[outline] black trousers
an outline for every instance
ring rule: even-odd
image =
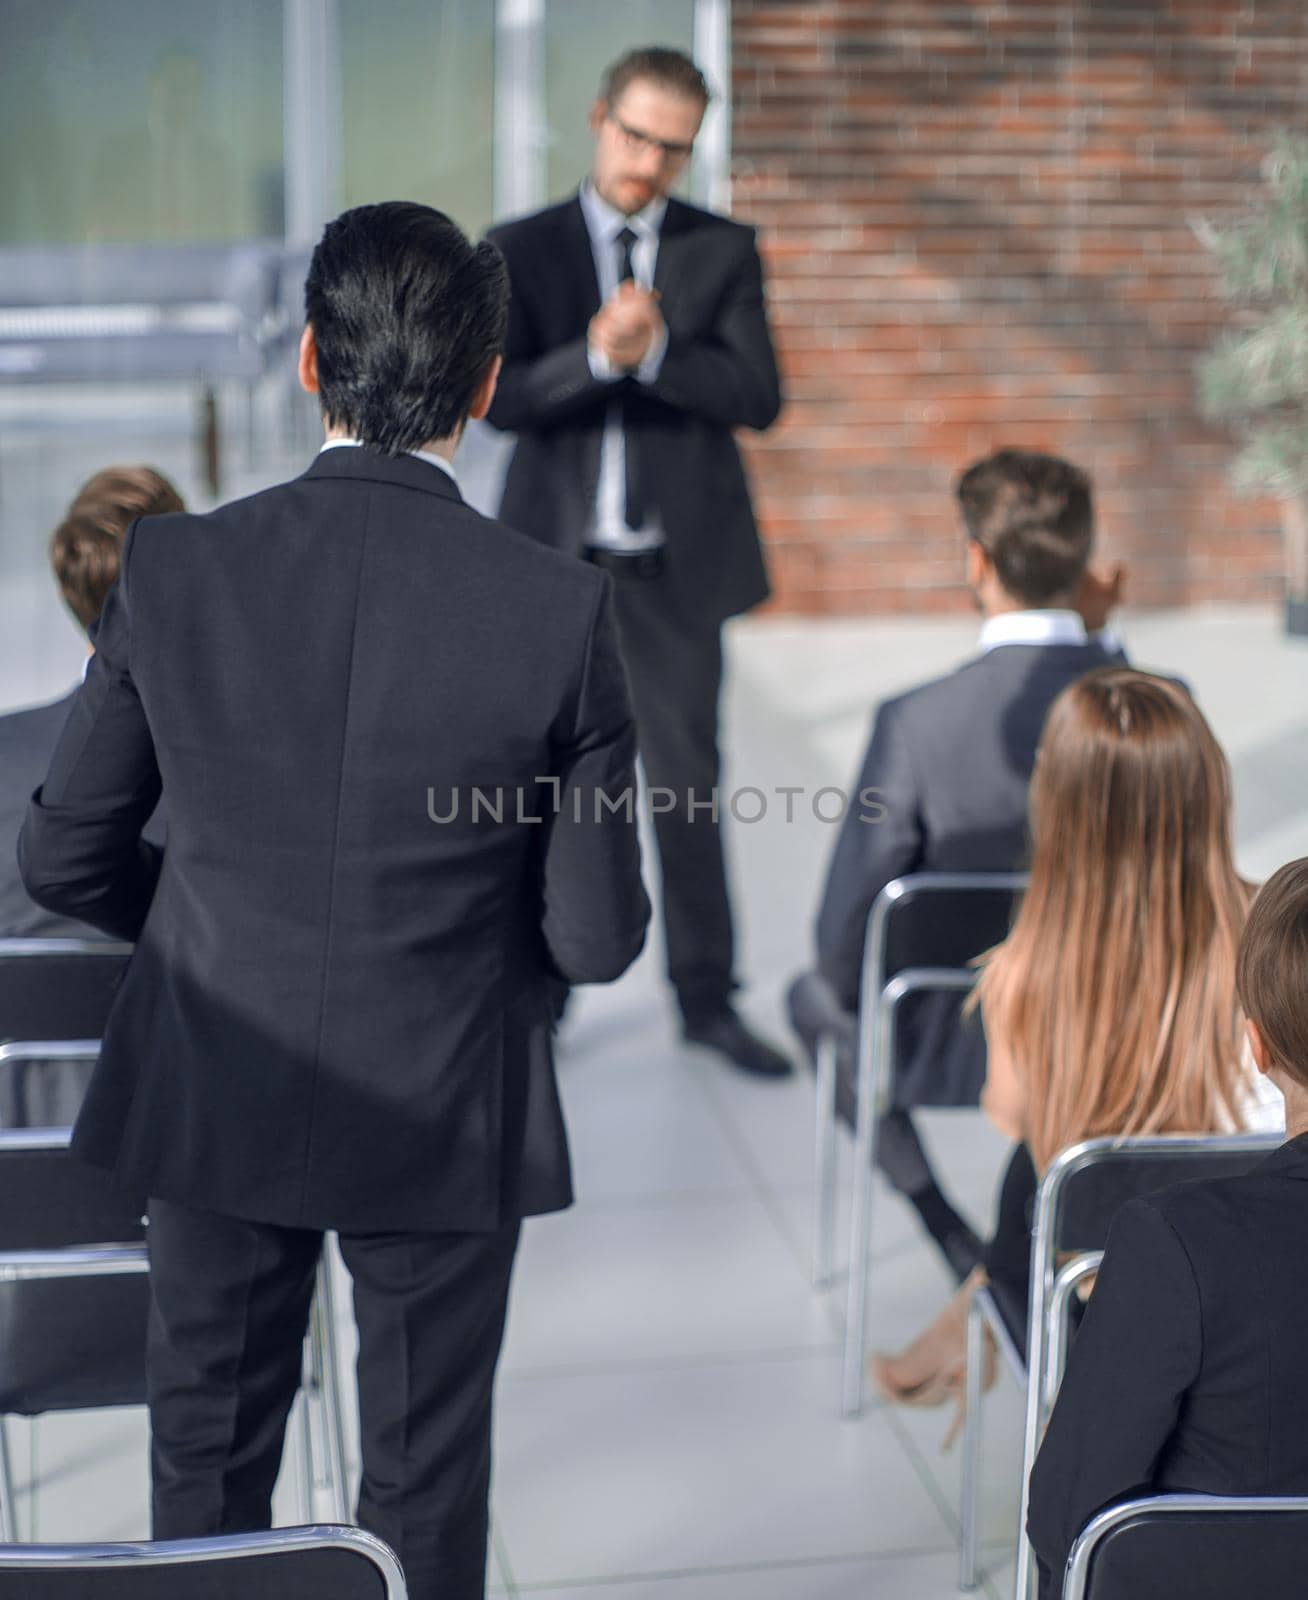
[[[615,606],[624,660],[630,681],[641,758],[649,787],[660,866],[668,977],[686,1016],[720,1007],[734,990],[734,942],[720,821],[727,808],[725,795],[715,809],[719,777],[718,708],[722,674],[721,627],[672,614],[662,579],[623,578],[615,582]]]
[[[837,1041],[835,1098],[837,1116],[851,1128],[857,1125],[857,1018],[842,1007],[838,995],[824,977],[816,971],[805,971],[794,979],[786,995],[790,1023],[805,1046],[804,1059],[814,1068],[818,1039],[825,1030],[835,1034]],[[939,1184],[908,1110],[893,1106],[878,1119],[873,1157],[893,1188],[909,1198]]]
[[[519,1226],[516,1221],[494,1234],[341,1234],[340,1247],[351,1276],[359,1338],[358,1378],[362,1474],[357,1512],[359,1524],[392,1545],[405,1570],[411,1600],[482,1600],[485,1582],[491,1442],[491,1400]],[[302,1348],[323,1234],[225,1217],[152,1199],[148,1230],[152,1303],[148,1349],[153,1531],[156,1540],[267,1529],[288,1414],[300,1381]]]
[[[995,1294],[1015,1335],[1019,1333],[1018,1344],[1025,1351],[1030,1280],[1030,1255],[1034,1205],[1039,1181],[1026,1145],[1018,1144],[1014,1148],[1000,1184],[994,1233],[985,1250],[983,1264]]]

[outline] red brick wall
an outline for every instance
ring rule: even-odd
[[[780,608],[817,613],[950,609],[967,605],[950,486],[962,465],[1002,443],[1054,450],[1088,467],[1096,483],[1102,551],[1130,561],[1132,601],[1142,604],[1264,599],[1279,593],[1279,527],[1274,504],[1236,499],[1224,481],[1231,443],[1196,419],[1193,368],[1224,315],[1190,218],[1232,216],[1253,195],[1271,132],[1308,123],[1308,0],[733,0],[733,211],[759,225],[789,403],[780,426],[748,449]]]

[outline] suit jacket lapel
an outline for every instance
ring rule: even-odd
[[[564,249],[566,253],[567,272],[555,275],[552,267],[547,268],[556,281],[569,283],[577,297],[577,308],[585,325],[600,307],[600,295],[590,238],[578,195],[562,211]]]
[[[684,258],[691,231],[687,226],[688,210],[675,200],[670,199],[664,216],[659,238],[659,246],[655,264],[654,287],[659,293],[665,307],[670,299],[675,303],[684,274]]]

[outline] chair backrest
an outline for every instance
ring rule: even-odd
[[[1040,1439],[1057,1394],[1066,1353],[1067,1325],[1061,1291],[1054,1292],[1059,1253],[1082,1255],[1103,1249],[1114,1214],[1125,1201],[1177,1182],[1233,1176],[1246,1172],[1280,1146],[1282,1135],[1151,1135],[1087,1140],[1063,1150],[1050,1165],[1037,1192],[1031,1244],[1031,1276],[1028,1321],[1028,1371],[1020,1527],[1026,1528],[1030,1476]],[[1020,1538],[1016,1592],[1023,1600],[1030,1588],[1031,1560],[1029,1541]],[[1064,1269],[1064,1287],[1070,1282],[1075,1263]]]
[[[68,1152],[68,1129],[0,1131],[0,1414],[38,1415],[47,1411],[145,1403],[145,1342],[148,1302],[143,1214],[146,1200],[116,1188],[107,1172],[74,1160]]]
[[[1121,1503],[1093,1519],[1073,1547],[1063,1585],[1063,1600],[1155,1600],[1158,1595],[1173,1594],[1189,1600],[1230,1600],[1230,1596],[1247,1595],[1263,1600],[1297,1600],[1304,1592],[1308,1558],[1308,1497],[1237,1498],[1163,1494]]]
[[[399,1561],[385,1543],[354,1527],[310,1526],[269,1532],[147,1544],[0,1546],[0,1600],[408,1600]]]
[[[880,1037],[874,1048],[879,1060],[878,1076],[887,1091],[892,1088],[903,1104],[975,1105],[984,1075],[984,1041],[979,1018],[962,1019],[965,992],[976,978],[975,958],[1007,937],[1016,902],[1028,880],[1019,873],[920,873],[891,881],[880,893],[869,916],[862,977],[860,1013]],[[901,1077],[902,1063],[911,1065],[911,1076]]]
[[[1045,1174],[1036,1196],[1031,1242],[1028,1335],[1029,1358],[1034,1371],[1028,1415],[1028,1443],[1031,1453],[1061,1380],[1067,1332],[1067,1305],[1056,1304],[1055,1283],[1060,1257],[1079,1257],[1103,1251],[1112,1221],[1120,1207],[1129,1200],[1176,1183],[1241,1175],[1273,1152],[1283,1140],[1280,1134],[1236,1134],[1232,1135],[1155,1135],[1089,1139],[1060,1152]]]
[[[1282,1135],[1231,1135],[1156,1135],[1086,1140],[1059,1153],[1043,1177],[1036,1203],[1033,1249],[1040,1247],[1039,1259],[1033,1254],[1033,1268],[1049,1274],[1059,1253],[1102,1250],[1113,1218],[1125,1201],[1180,1182],[1242,1175],[1282,1144]]]
[[[975,958],[1007,937],[1016,901],[1028,881],[1021,873],[918,873],[892,881],[882,891],[873,910],[869,931],[870,956],[880,964],[875,976],[878,992],[893,975],[909,967],[967,968]],[[876,929],[878,915],[884,928]]]
[[[132,948],[125,944],[67,939],[0,940],[0,1040],[99,1039]]]

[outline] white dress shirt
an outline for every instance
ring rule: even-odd
[[[405,453],[424,461],[446,473],[458,488],[458,478],[452,463],[434,452],[422,450],[410,450]],[[362,447],[363,441],[351,438],[339,438],[325,441],[318,453],[337,447]]]
[[[615,292],[619,281],[619,233],[629,227],[637,237],[631,248],[633,276],[639,287],[652,289],[659,243],[659,232],[668,202],[662,197],[652,201],[641,211],[627,217],[601,198],[588,180],[578,196],[590,239],[601,305]],[[626,463],[620,408],[610,404],[602,440],[594,519],[586,534],[585,543],[626,553],[649,549],[662,544],[664,536],[656,513],[649,513],[642,529],[629,529],[625,519]],[[665,327],[630,376],[647,385],[656,381],[667,347],[667,331]],[[588,359],[592,375],[604,382],[615,382],[629,374],[615,369],[602,353],[588,348]]]
[[[1051,609],[1030,609],[998,614],[987,619],[983,624],[978,642],[978,651],[983,654],[999,646],[1017,644],[1035,646],[1060,645],[1083,645],[1093,640],[1109,653],[1121,651],[1121,642],[1115,631],[1107,626],[1092,635],[1088,634],[1080,614],[1074,610],[1055,608]]]
[[[977,647],[983,654],[998,646],[1011,644],[1044,645],[1086,644],[1088,637],[1083,620],[1077,612],[1069,609],[1032,609],[1003,613],[987,618],[982,627]]]

